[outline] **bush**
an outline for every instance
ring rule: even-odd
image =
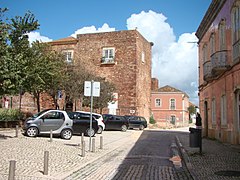
[[[153,117],[153,115],[151,115],[149,123],[151,124],[155,124],[156,122]]]
[[[18,120],[23,118],[23,114],[17,109],[0,109],[0,121],[18,121]]]

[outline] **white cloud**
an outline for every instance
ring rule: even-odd
[[[26,35],[28,35],[30,44],[35,41],[38,40],[41,42],[49,42],[53,40],[45,36],[40,35],[40,33],[38,32],[31,32]]]
[[[84,34],[89,33],[104,32],[108,32],[115,31],[115,28],[110,28],[108,24],[104,23],[103,26],[97,29],[95,26],[85,27],[82,28],[75,31],[74,34],[71,35],[71,36],[76,38],[77,34]]]
[[[161,86],[169,85],[179,89],[187,93],[190,97],[190,101],[198,105],[197,87],[198,81],[198,70],[197,66],[198,52],[197,43],[188,43],[191,42],[196,42],[197,40],[195,33],[186,33],[181,35],[177,41],[176,40],[173,30],[170,25],[166,22],[167,18],[162,14],[157,13],[152,11],[146,12],[142,11],[141,13],[137,14],[133,14],[127,21],[127,29],[134,29],[137,27],[138,31],[149,41],[154,43],[152,50],[152,77],[157,77],[159,80]]]

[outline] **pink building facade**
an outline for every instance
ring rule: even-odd
[[[151,98],[151,108],[153,117],[159,127],[165,128],[178,127],[188,126],[189,122],[189,114],[188,110],[189,104],[189,98],[187,94],[177,89],[170,86],[165,86],[156,90],[152,91]]]
[[[208,9],[195,35],[199,38],[199,102],[200,114],[202,115],[203,125],[203,136],[213,138],[225,142],[236,144],[240,144],[240,25],[240,0],[213,0]]]

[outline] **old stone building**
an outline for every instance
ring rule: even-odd
[[[117,89],[115,95],[117,100],[114,104],[110,104],[108,108],[108,113],[124,115],[129,114],[142,115],[148,119],[150,115],[151,76],[151,49],[152,43],[148,42],[137,30],[130,30],[126,31],[119,31],[99,33],[83,34],[77,35],[77,38],[70,37],[50,42],[54,50],[65,54],[67,62],[72,64],[75,66],[84,65],[89,68],[89,70],[111,82],[114,83]]]
[[[199,106],[203,121],[203,135],[207,137],[214,138],[224,142],[236,144],[240,144],[240,62],[240,12],[240,0],[213,0],[197,30],[196,35],[199,39],[199,97],[200,99]]]

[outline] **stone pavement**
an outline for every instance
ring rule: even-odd
[[[180,146],[179,147],[183,159],[187,166],[189,171],[194,179],[205,180],[232,180],[230,179],[236,180],[240,180],[240,145],[235,145],[225,144],[218,141],[204,138],[202,140],[202,154],[200,154],[200,148],[195,148],[189,147],[189,136],[188,129],[182,129],[186,133],[179,133],[176,138],[177,141]]]
[[[100,172],[109,172],[109,168],[117,168],[128,152],[126,148],[131,149],[131,144],[136,141],[143,131],[139,131],[122,133],[123,137],[114,136],[114,133],[111,134],[112,138],[118,143],[113,143],[104,138],[104,150],[96,148],[96,153],[87,152],[85,157],[81,157],[80,136],[75,136],[69,141],[63,140],[59,138],[54,138],[53,142],[49,142],[49,138],[47,137],[28,138],[19,133],[19,137],[15,139],[15,132],[12,128],[8,130],[0,131],[0,180],[8,179],[9,164],[9,160],[16,160],[16,180],[38,180],[75,179],[89,179],[88,174],[88,168],[87,164],[92,163],[96,163],[92,170],[98,170],[92,176],[96,177],[98,174],[100,179],[110,179],[114,176],[114,172],[106,174]],[[231,145],[221,143],[215,140],[203,139],[202,144],[202,155],[199,154],[199,148],[193,148],[189,147],[189,127],[185,128],[172,129],[172,131],[176,132],[176,144],[178,144],[179,154],[182,159],[182,163],[185,163],[193,179],[206,180],[235,180],[240,179],[240,145]],[[43,155],[45,150],[49,151],[51,165],[49,166],[49,175],[43,175]],[[68,176],[74,172],[82,168],[81,174],[74,178],[75,177]],[[110,162],[109,159],[105,159],[106,155],[110,156],[115,160],[116,164]],[[98,169],[98,164],[106,163],[105,169]],[[96,147],[100,147],[98,139],[101,135],[96,135]],[[87,137],[86,142],[86,148],[88,151],[88,146]],[[104,133],[108,137],[110,132],[104,132]],[[125,145],[118,146],[120,142]],[[183,180],[187,178],[179,178]]]

